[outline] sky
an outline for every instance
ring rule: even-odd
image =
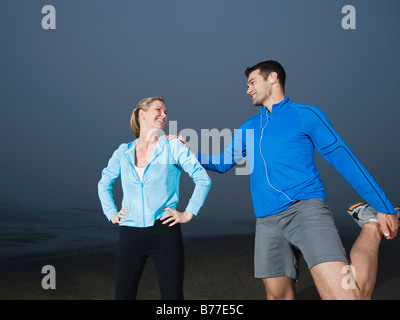
[[[399,132],[400,100],[399,61],[400,44],[398,40],[400,3],[394,0],[357,0],[339,1],[317,0],[177,0],[119,1],[105,0],[68,1],[52,0],[2,0],[0,4],[0,111],[1,177],[0,202],[17,206],[30,205],[38,207],[70,208],[101,211],[96,188],[102,171],[115,149],[122,143],[134,140],[129,124],[130,116],[138,101],[147,96],[161,96],[165,98],[169,121],[176,121],[178,132],[188,128],[200,133],[202,129],[234,130],[258,111],[247,94],[245,68],[264,60],[278,60],[287,72],[286,94],[295,102],[318,106],[326,113],[334,127],[377,181],[394,204],[400,204]],[[210,173],[213,184],[199,219],[254,221],[248,176],[239,176],[232,170],[226,174]],[[354,223],[345,214],[346,205],[361,200],[358,195],[332,167],[316,154],[316,162],[328,194],[328,202],[339,224]],[[194,186],[189,177],[182,175],[179,209],[185,208]],[[41,11],[44,5],[52,5],[56,11],[56,29],[43,29],[42,20],[47,15]],[[347,15],[341,11],[346,4],[355,7],[356,29],[343,29],[342,20]],[[122,194],[118,182],[115,188],[115,197],[118,205]]]

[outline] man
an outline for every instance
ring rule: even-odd
[[[303,255],[322,299],[369,299],[375,284],[379,244],[383,235],[388,239],[393,239],[396,235],[398,227],[396,211],[379,186],[336,132],[323,112],[316,107],[295,103],[285,96],[285,83],[286,75],[282,66],[277,61],[265,61],[246,69],[248,93],[251,97],[254,106],[260,106],[260,112],[244,122],[236,132],[231,143],[220,156],[196,155],[205,168],[222,173],[230,169],[243,157],[247,156],[252,164],[250,182],[254,210],[257,217],[255,251],[255,277],[262,279],[265,286],[267,299],[294,299],[298,268],[299,250]],[[325,191],[314,162],[314,148],[330,163],[334,166],[355,189],[377,211],[365,210],[365,205],[349,208],[349,213],[358,220],[362,230],[350,253],[350,266],[345,253],[330,211],[325,201],[326,197]],[[246,133],[250,129],[254,134],[254,150],[246,150]],[[345,277],[354,286],[342,285]]]

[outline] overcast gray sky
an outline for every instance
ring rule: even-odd
[[[376,1],[280,0],[167,0],[130,1],[126,0],[42,1],[2,0],[0,4],[0,31],[1,179],[0,201],[8,203],[101,210],[96,188],[101,172],[112,153],[120,144],[135,139],[128,126],[131,112],[139,100],[148,96],[165,96],[169,119],[177,121],[178,129],[191,128],[200,133],[201,129],[236,129],[249,117],[258,112],[246,94],[245,68],[263,60],[274,59],[281,62],[287,73],[286,93],[295,102],[317,105],[327,114],[334,126],[382,187],[392,202],[400,203],[398,180],[400,175],[399,162],[400,69],[398,60],[400,45],[398,41],[400,2],[392,0]],[[209,173],[214,183],[200,216],[206,218],[254,220],[250,194],[248,176],[236,176],[233,171],[223,175]],[[344,213],[347,204],[359,200],[358,196],[337,172],[317,156],[317,162],[328,193],[328,202],[340,224],[349,222]],[[49,4],[56,8],[56,30],[42,29],[42,7]],[[342,29],[342,7],[349,4],[356,8],[356,30]],[[184,207],[193,188],[189,178],[182,177],[180,206]]]

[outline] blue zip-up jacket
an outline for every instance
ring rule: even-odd
[[[178,140],[168,141],[161,135],[146,167],[141,182],[134,167],[135,163],[135,147],[137,139],[131,142],[122,144],[113,154],[102,174],[101,180],[98,184],[98,193],[104,213],[109,220],[118,212],[112,193],[114,183],[117,178],[121,176],[121,181],[123,194],[122,207],[129,207],[126,211],[130,215],[125,219],[121,219],[123,226],[140,227],[153,226],[156,220],[170,212],[160,210],[166,207],[176,209],[179,199],[179,185],[181,169],[187,172],[195,183],[195,187],[186,210],[193,214],[197,215],[205,200],[211,185],[211,180],[205,170],[185,146]]]
[[[280,212],[290,206],[294,201],[315,198],[326,199],[326,193],[315,164],[314,157],[314,148],[320,153],[323,158],[333,165],[361,196],[381,213],[392,214],[396,213],[392,205],[380,187],[333,128],[325,114],[318,107],[294,103],[287,96],[283,101],[273,106],[271,114],[265,107],[260,107],[260,112],[243,123],[235,133],[231,143],[227,146],[221,155],[211,156],[198,153],[197,157],[206,169],[223,173],[230,169],[246,155],[250,168],[250,176],[251,192],[254,210],[257,217],[269,216]]]

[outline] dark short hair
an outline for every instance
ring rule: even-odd
[[[259,69],[260,70],[260,74],[266,79],[267,79],[271,72],[276,72],[278,76],[279,81],[282,87],[283,91],[285,91],[286,74],[284,69],[281,64],[276,61],[271,60],[267,60],[259,63],[251,67],[248,67],[245,71],[246,78],[247,77],[249,77],[250,73],[254,71]]]

